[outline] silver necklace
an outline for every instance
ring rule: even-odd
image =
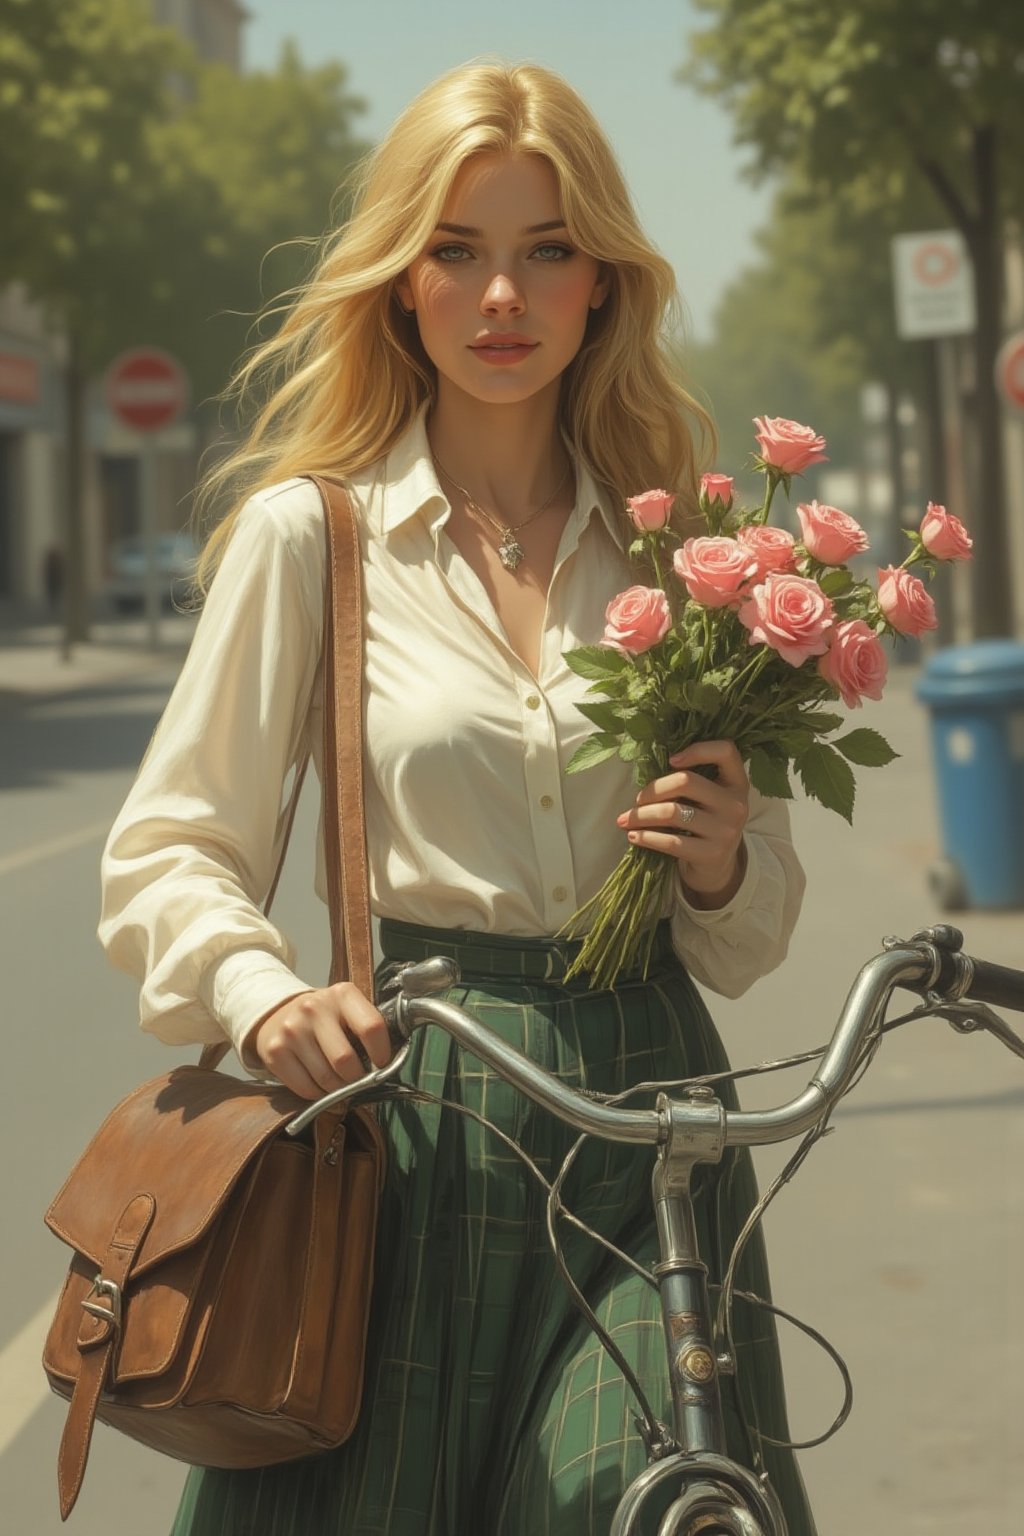
[[[514,572],[525,557],[525,551],[515,536],[519,530],[529,525],[551,506],[567,482],[572,466],[570,460],[563,475],[551,495],[531,514],[517,524],[511,525],[495,518],[476,502],[465,488],[458,483],[434,453],[435,464],[444,476],[463,496],[467,508],[481,517],[501,534],[498,550],[500,560],[505,568]]]

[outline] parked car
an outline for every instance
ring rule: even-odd
[[[107,577],[103,594],[118,612],[143,611],[145,606],[146,576],[146,542],[139,536],[114,542],[109,548],[107,558]],[[158,535],[156,542],[156,562],[161,606],[168,608],[182,603],[189,593],[198,550],[195,540],[188,532]]]

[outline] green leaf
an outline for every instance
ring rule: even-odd
[[[752,785],[762,795],[773,798],[792,799],[793,793],[785,762],[771,755],[762,748],[756,748],[751,752],[748,764],[749,775]]]
[[[603,732],[610,733],[618,737],[624,728],[620,707],[616,703],[609,701],[597,702],[579,701],[576,706],[580,713]]]
[[[893,761],[899,756],[879,732],[868,728],[858,728],[830,743],[850,761],[861,766],[884,766]]]
[[[588,679],[600,680],[608,676],[613,676],[625,670],[630,664],[628,657],[608,647],[596,646],[579,647],[564,653],[564,658],[570,668],[579,675]]]
[[[852,771],[842,756],[826,743],[817,742],[796,760],[795,765],[806,793],[840,814],[851,824],[855,797],[855,781]]]
[[[567,774],[577,773],[594,766],[616,754],[619,742],[606,734],[602,733],[590,737],[583,742],[573,755],[565,770]]]
[[[846,568],[834,568],[821,575],[818,584],[828,597],[835,597],[849,590],[853,585],[853,576]]]
[[[774,740],[786,755],[791,758],[799,757],[813,744],[814,736],[810,729],[791,728],[777,730],[774,734]]]
[[[627,736],[618,745],[618,755],[624,762],[635,762],[644,749],[641,743]]]
[[[650,743],[655,739],[656,733],[655,722],[648,716],[642,713],[638,713],[631,718],[623,722],[623,727],[627,734],[635,740],[642,743]]]
[[[831,712],[815,710],[806,710],[799,713],[799,720],[818,735],[824,735],[840,728],[846,723],[844,716]]]

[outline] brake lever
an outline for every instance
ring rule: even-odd
[[[958,1033],[967,1034],[983,1030],[990,1032],[1005,1046],[1016,1055],[1024,1060],[1024,1040],[987,1004],[977,1001],[945,1001],[937,998],[930,1008],[932,1016],[944,1018]]]
[[[411,1042],[405,1039],[388,1063],[382,1068],[376,1069],[356,1081],[313,1102],[283,1127],[288,1135],[297,1136],[322,1113],[337,1107],[391,1096],[395,1086],[395,1081],[409,1054]]]

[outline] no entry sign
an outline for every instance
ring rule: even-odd
[[[1010,407],[1020,413],[1024,413],[1024,331],[1018,331],[1006,340],[998,353],[996,363],[996,383],[1002,397]]]
[[[106,376],[106,399],[111,412],[127,427],[143,432],[157,431],[177,421],[186,409],[189,397],[188,379],[182,367],[172,356],[156,348],[138,348],[120,354],[111,365]]]

